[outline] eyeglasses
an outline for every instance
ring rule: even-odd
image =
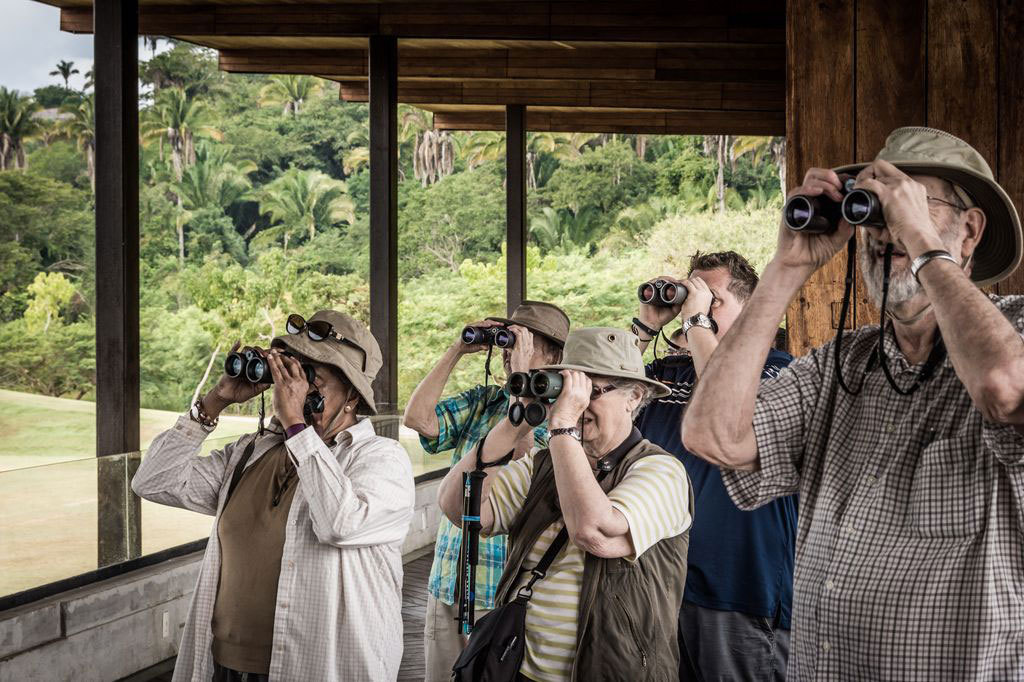
[[[930,196],[926,196],[927,200],[932,201],[938,202],[945,205],[949,206],[959,211],[963,211],[967,210],[967,207],[962,205],[956,204],[940,198]]]
[[[606,393],[616,390],[618,387],[612,384],[609,384],[603,387],[592,386],[590,397],[590,401],[592,402],[596,400]]]
[[[289,334],[299,334],[305,331],[308,338],[315,342],[320,342],[329,338],[360,351],[362,358],[361,371],[365,373],[366,369],[367,355],[365,350],[359,345],[335,331],[332,324],[325,320],[306,321],[300,314],[290,314],[286,322],[286,329]]]

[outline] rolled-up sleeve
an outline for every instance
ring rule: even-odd
[[[722,470],[722,479],[735,504],[742,510],[753,510],[777,498],[797,493],[808,440],[808,425],[812,420],[820,391],[825,390],[823,378],[823,354],[829,346],[792,361],[775,376],[762,381],[755,404],[753,424],[758,456],[758,470],[750,472]]]
[[[435,454],[455,448],[461,438],[463,429],[479,402],[486,399],[486,389],[481,385],[469,390],[441,401],[434,407],[438,422],[438,435],[434,438],[430,438],[420,435],[420,442],[425,451],[431,454]]]
[[[982,440],[985,446],[1001,464],[1007,466],[1020,467],[1024,466],[1024,436],[1011,425],[984,421],[982,427]]]

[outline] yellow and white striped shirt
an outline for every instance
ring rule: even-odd
[[[528,678],[540,682],[559,682],[569,679],[576,647],[578,604],[584,569],[584,552],[570,542],[552,563],[546,577],[535,585],[526,616],[526,651],[520,672]],[[623,479],[608,495],[611,502],[627,519],[635,555],[626,558],[633,561],[660,540],[678,535],[690,527],[688,480],[682,463],[667,454],[644,457],[629,468]],[[496,477],[490,489],[489,500],[494,517],[491,535],[505,534],[525,502],[533,472],[535,451],[505,467]],[[529,579],[529,569],[537,565],[544,553],[564,526],[564,521],[559,519],[547,528],[529,552],[517,589]]]

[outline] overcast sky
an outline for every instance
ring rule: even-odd
[[[64,33],[59,30],[59,9],[30,0],[0,0],[0,85],[29,94],[37,87],[63,82],[57,77],[47,75],[54,70],[57,62],[62,59],[75,62],[75,67],[82,73],[72,76],[70,83],[73,88],[81,88],[83,84],[83,74],[91,67],[93,59],[92,36]]]
[[[91,35],[77,35],[59,31],[59,9],[33,0],[0,0],[0,86],[30,94],[37,88],[49,84],[61,84],[63,79],[49,74],[60,60],[72,61],[80,73],[72,76],[69,82],[71,87],[81,89],[84,83],[84,74],[93,64],[93,44]],[[139,55],[147,60],[151,53],[140,45]],[[157,52],[165,50],[166,43],[161,42]]]

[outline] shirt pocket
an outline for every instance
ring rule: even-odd
[[[909,523],[914,534],[927,538],[968,538],[983,531],[989,500],[989,473],[979,444],[972,445],[967,438],[949,438],[934,441],[923,449],[912,478],[909,507]]]

